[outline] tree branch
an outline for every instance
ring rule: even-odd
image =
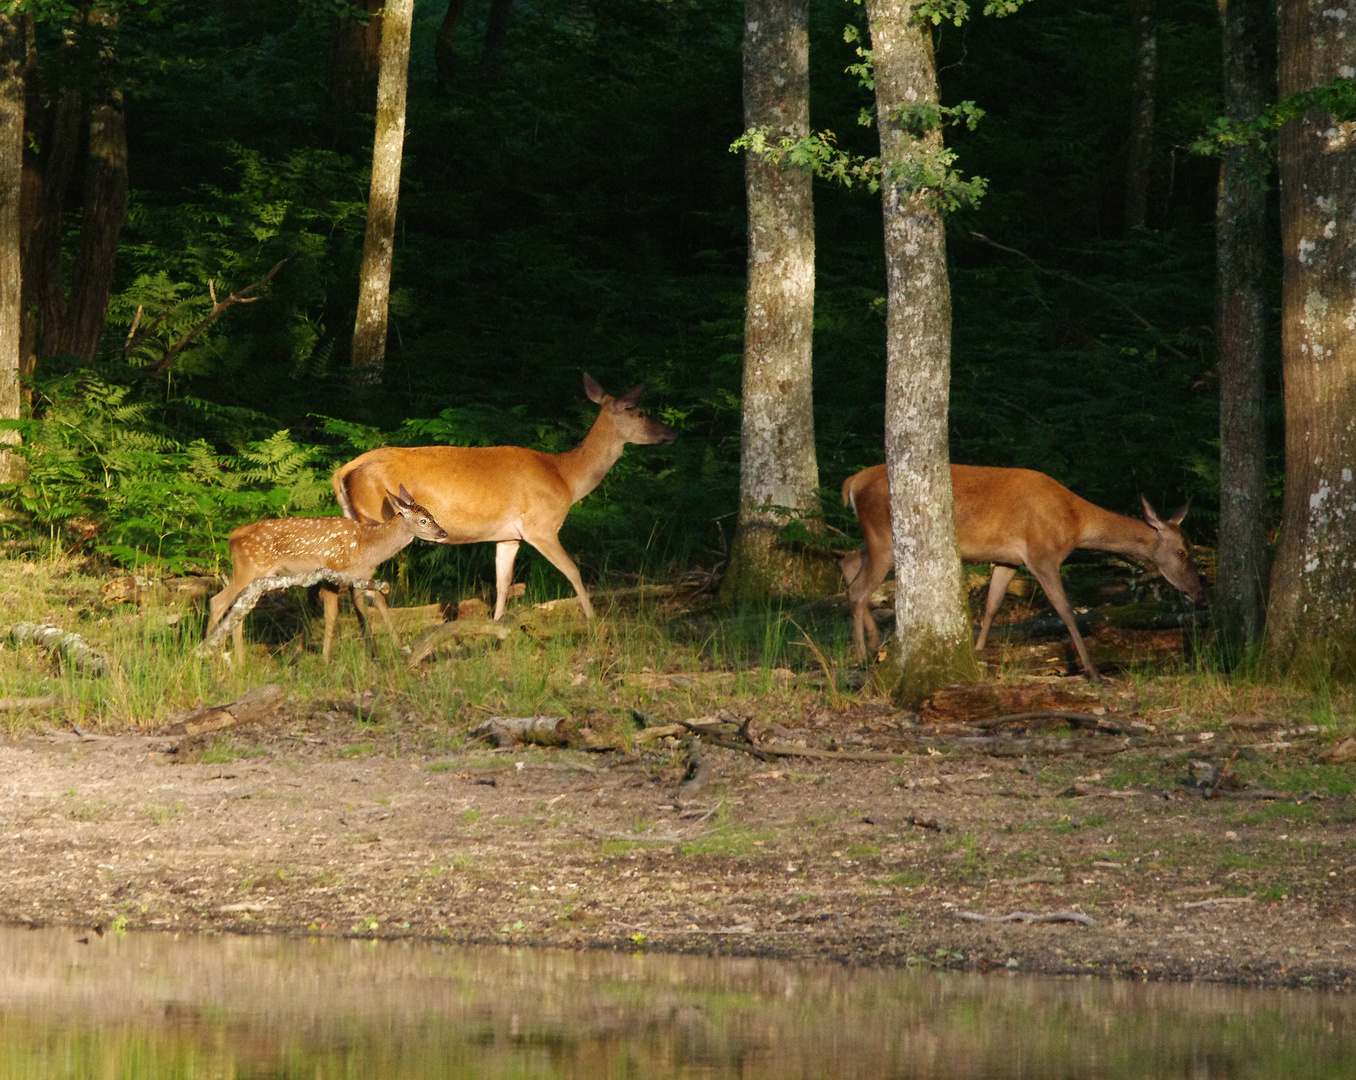
[[[150,374],[159,374],[167,370],[174,360],[185,348],[233,305],[239,303],[251,303],[261,298],[248,295],[272,279],[289,259],[283,259],[259,280],[219,301],[216,297],[214,280],[209,280],[209,293],[214,306],[205,318],[169,347],[162,358],[145,369]],[[148,334],[149,330],[133,341],[131,336],[124,348],[125,355]],[[166,319],[163,314],[152,329]]]
[[[257,604],[265,593],[296,587],[307,587],[324,581],[346,589],[387,593],[391,589],[387,582],[359,578],[332,570],[323,568],[300,575],[264,577],[251,582],[240,594],[231,608],[197,648],[199,655],[208,652],[229,633]]]
[[[1158,338],[1162,347],[1173,355],[1185,361],[1190,361],[1189,357],[1169,343],[1163,333],[1123,300],[1110,291],[1080,279],[1064,271],[1051,269],[1043,266],[1030,256],[1019,250],[999,243],[978,232],[970,232],[970,238],[1001,251],[1015,255],[1025,262],[1038,272],[1091,291],[1106,298],[1123,310]]]

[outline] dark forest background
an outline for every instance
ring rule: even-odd
[[[439,0],[417,4],[386,375],[381,389],[355,391],[348,370],[372,140],[372,116],[343,107],[326,84],[333,5],[284,0],[264,4],[193,1],[124,11],[120,33],[133,194],[99,363],[47,358],[36,373],[36,415],[65,421],[32,436],[48,453],[22,499],[37,518],[76,537],[91,504],[66,488],[126,488],[84,536],[116,560],[214,568],[230,527],[268,512],[334,512],[328,469],[378,442],[518,443],[556,451],[578,442],[594,414],[581,389],[585,370],[614,394],[644,380],[646,404],[682,432],[673,446],[631,448],[600,490],[572,512],[561,535],[589,581],[616,574],[665,575],[722,561],[737,505],[745,250],[742,158],[728,150],[742,128],[739,0],[518,0],[497,61],[482,57],[490,0],[470,0],[454,38],[451,74],[436,71],[433,46],[446,6]],[[1188,530],[1197,543],[1215,543],[1218,419],[1213,313],[1215,163],[1185,150],[1219,112],[1219,18],[1212,0],[1181,0],[1162,12],[1154,176],[1147,229],[1126,230],[1123,216],[1133,43],[1126,0],[1034,0],[1013,17],[936,29],[942,103],[972,100],[987,113],[975,131],[948,130],[962,170],[989,180],[982,204],[948,218],[954,322],[951,447],[955,462],[1039,468],[1104,507],[1135,514],[1140,493],[1169,510],[1192,498]],[[820,472],[828,521],[852,535],[836,491],[844,476],[883,459],[885,269],[878,197],[820,182],[816,189],[818,256],[814,392]],[[876,133],[856,121],[869,96],[844,69],[856,59],[842,27],[863,22],[862,8],[839,0],[812,4],[812,123],[858,153],[877,153]],[[209,277],[220,293],[247,285],[287,258],[258,303],[233,307],[163,374],[147,374],[157,341],[122,355],[137,308],[165,342],[206,312]],[[490,579],[490,548],[416,548],[411,554],[430,575]],[[569,589],[534,553],[533,591]]]

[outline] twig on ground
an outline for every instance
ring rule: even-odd
[[[1019,921],[1041,923],[1071,922],[1089,926],[1096,926],[1096,920],[1082,913],[1069,911],[1061,911],[1042,914],[1036,914],[1025,912],[1015,912],[1002,916],[987,915],[979,913],[962,911],[956,913],[958,918],[974,922],[995,922],[999,923]]]

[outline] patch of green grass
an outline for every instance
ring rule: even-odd
[[[461,822],[469,824],[473,823],[480,819],[481,815],[481,811],[474,809],[468,809],[460,815]]]
[[[340,752],[342,757],[353,758],[374,754],[376,748],[371,744],[359,744],[342,748]]]
[[[616,839],[610,839],[601,841],[600,850],[602,855],[608,857],[624,855],[646,846],[640,842]]]
[[[455,768],[453,764],[446,762],[435,762],[430,764],[426,767],[427,771],[436,772],[449,771]]]
[[[772,833],[756,833],[733,827],[715,829],[709,834],[679,846],[683,854],[692,855],[715,855],[736,856],[752,854],[756,840],[765,841],[772,837]]]
[[[151,805],[143,806],[142,812],[158,826],[163,826],[181,815],[183,811],[182,801],[176,801],[166,805]]]
[[[927,883],[928,879],[926,875],[920,872],[913,871],[897,872],[884,879],[884,883],[897,888],[918,888]]]
[[[879,854],[880,850],[878,846],[874,844],[862,844],[850,847],[847,852],[848,855],[855,858],[875,856]]]
[[[266,756],[270,751],[263,747],[243,748],[234,746],[227,740],[220,740],[203,752],[200,761],[205,764],[219,764],[237,760]]]

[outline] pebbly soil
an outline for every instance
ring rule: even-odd
[[[645,753],[451,747],[448,731],[410,718],[366,724],[329,704],[289,703],[279,723],[197,738],[53,733],[0,741],[0,822],[8,853],[0,873],[0,910],[9,924],[70,927],[76,936],[126,927],[257,934],[338,935],[827,959],[852,962],[1345,987],[1356,970],[1356,853],[1350,796],[1204,799],[1192,782],[1190,759],[1228,760],[1253,789],[1304,776],[1320,747],[1309,731],[1180,730],[1141,741],[1103,735],[1070,737],[1076,753],[1009,755],[906,739],[913,719],[877,702],[839,711],[811,704],[778,718],[786,738],[813,746],[898,752],[886,762],[784,757],[768,763],[734,750],[707,747],[705,784],[682,786],[689,758],[674,740]],[[1096,923],[965,922],[962,912],[999,915],[1083,912]]]

